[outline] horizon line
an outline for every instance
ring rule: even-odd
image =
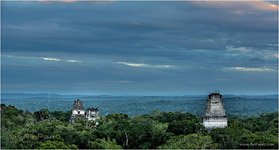
[[[38,92],[0,92],[1,94],[0,96],[2,97],[2,94],[27,94],[33,95],[42,94],[56,95],[65,96],[203,96],[203,95],[205,96],[210,94],[210,92],[209,92],[205,94],[166,94],[146,94],[78,94],[74,93],[76,94],[57,93]],[[268,96],[275,95],[279,96],[279,93],[275,93],[257,94],[236,94],[228,93],[222,94],[220,91],[221,95],[225,95],[242,96]]]

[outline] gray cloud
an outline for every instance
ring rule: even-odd
[[[76,89],[80,92],[96,90],[100,92],[114,93],[121,92],[151,91],[157,89],[173,92],[189,90],[195,93],[210,91],[218,86],[235,91],[241,91],[239,85],[252,86],[254,91],[261,91],[260,85],[265,85],[266,91],[277,91],[277,83],[278,39],[277,34],[278,30],[277,11],[272,10],[274,6],[266,2],[148,2],[116,2],[103,4],[95,3],[78,2],[72,3],[2,2],[2,62],[4,90],[17,90],[16,85],[20,84],[28,86],[31,91],[35,89],[43,91],[47,90],[39,85],[46,85],[56,87],[58,92]],[[215,82],[219,79],[226,79],[215,86]],[[86,82],[88,89],[73,85],[84,86]],[[246,80],[253,77],[257,82]],[[267,77],[266,73],[271,73]],[[199,89],[198,85],[204,89]]]

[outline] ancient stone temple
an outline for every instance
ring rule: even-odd
[[[81,100],[77,99],[78,100],[75,100],[73,105],[71,119],[70,117],[70,122],[74,123],[77,118],[84,119],[86,119],[90,121],[92,120],[94,121],[99,118],[99,110],[96,108],[88,108],[85,113],[85,110],[84,112],[83,102]]]
[[[78,99],[79,100],[75,100],[73,105],[72,114],[73,115],[81,115],[81,116],[85,114],[85,113],[83,109],[83,102],[82,101]]]
[[[204,127],[208,129],[217,128],[222,128],[227,127],[227,119],[225,111],[223,105],[223,101],[222,96],[219,92],[215,92],[208,95],[207,104],[204,117],[203,118],[203,123]]]
[[[88,120],[93,120],[94,121],[99,118],[99,112],[98,108],[88,108],[86,111],[85,116],[87,119]]]

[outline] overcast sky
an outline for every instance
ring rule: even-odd
[[[277,8],[276,3],[263,1],[251,2],[77,2],[73,1],[59,2],[41,1],[43,2],[2,2],[2,92],[47,92],[65,94],[101,94],[124,95],[182,95],[205,94],[218,89],[225,94],[277,94],[277,83],[278,37]]]

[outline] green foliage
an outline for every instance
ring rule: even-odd
[[[163,123],[147,118],[138,117],[131,120],[130,125],[130,129],[128,130],[127,131],[129,143],[130,144],[126,147],[129,148],[145,148],[143,149],[151,148],[155,148],[159,145],[163,143],[167,138],[166,130],[168,125]]]
[[[196,116],[190,113],[173,112],[160,112],[156,111],[154,112],[150,115],[145,115],[146,117],[150,117],[151,119],[158,120],[160,122],[166,123],[170,123],[174,121],[192,120],[199,120]]]
[[[59,111],[51,112],[45,109],[32,113],[19,110],[13,106],[7,106],[1,103],[1,148],[6,149],[123,149],[153,149],[157,148],[166,149],[174,148],[183,149],[187,148],[191,149],[220,148],[224,149],[229,148],[233,149],[238,148],[254,148],[265,149],[267,148],[278,149],[278,113],[263,114],[256,117],[241,117],[229,118],[228,128],[222,128],[209,130],[205,130],[201,124],[200,118],[190,113],[172,112],[154,112],[150,114],[130,118],[127,114],[112,114],[101,117],[98,121],[98,125],[94,122],[81,119],[76,119],[74,124],[69,123],[71,112],[63,112]]]
[[[210,136],[205,136],[198,134],[187,134],[189,135],[185,135],[175,136],[173,137],[164,144],[164,145],[158,147],[161,149],[207,149],[211,148],[212,149],[217,147],[217,144],[213,143],[213,142]]]
[[[119,120],[128,119],[129,118],[127,114],[110,114],[106,116],[106,119],[109,120]]]
[[[230,119],[228,127],[223,129],[214,129],[209,133],[212,138],[215,142],[219,144],[219,148],[232,148],[230,149],[237,148],[268,148],[277,149],[278,147],[278,113],[276,112],[277,113],[263,114],[258,117],[240,118],[236,118]]]
[[[238,147],[241,139],[241,131],[238,132],[238,129],[230,128],[227,128],[223,129],[214,129],[211,131],[210,132],[210,136],[212,137],[213,141],[219,144],[219,148],[232,148],[230,149],[236,148]]]
[[[96,141],[90,142],[89,143],[89,147],[87,148],[94,149],[121,149],[123,148],[114,141],[108,141],[104,139],[97,139]]]
[[[120,145],[124,148],[155,148],[166,140],[169,135],[166,132],[168,125],[165,123],[161,123],[155,120],[153,120],[149,118],[142,117],[130,118],[129,119],[127,115],[119,114],[111,114],[113,115],[108,115],[105,120],[100,121],[100,125],[97,127],[97,131],[96,131],[99,138],[104,138],[109,140],[111,139],[115,139],[118,144]]]
[[[48,113],[50,114],[52,118],[56,118],[56,119],[64,122],[68,122],[70,118],[71,114],[71,111],[65,112],[59,111],[56,111]]]
[[[41,109],[40,111],[34,112],[34,115],[37,120],[37,121],[46,120],[44,119],[49,119],[50,118],[49,113],[50,112],[46,109]]]
[[[175,135],[185,134],[198,133],[203,127],[199,121],[200,120],[184,120],[182,121],[174,121],[169,124],[168,131],[177,134]]]
[[[75,145],[67,145],[63,142],[59,141],[46,141],[42,143],[41,143],[39,147],[41,149],[77,149],[77,146]]]

